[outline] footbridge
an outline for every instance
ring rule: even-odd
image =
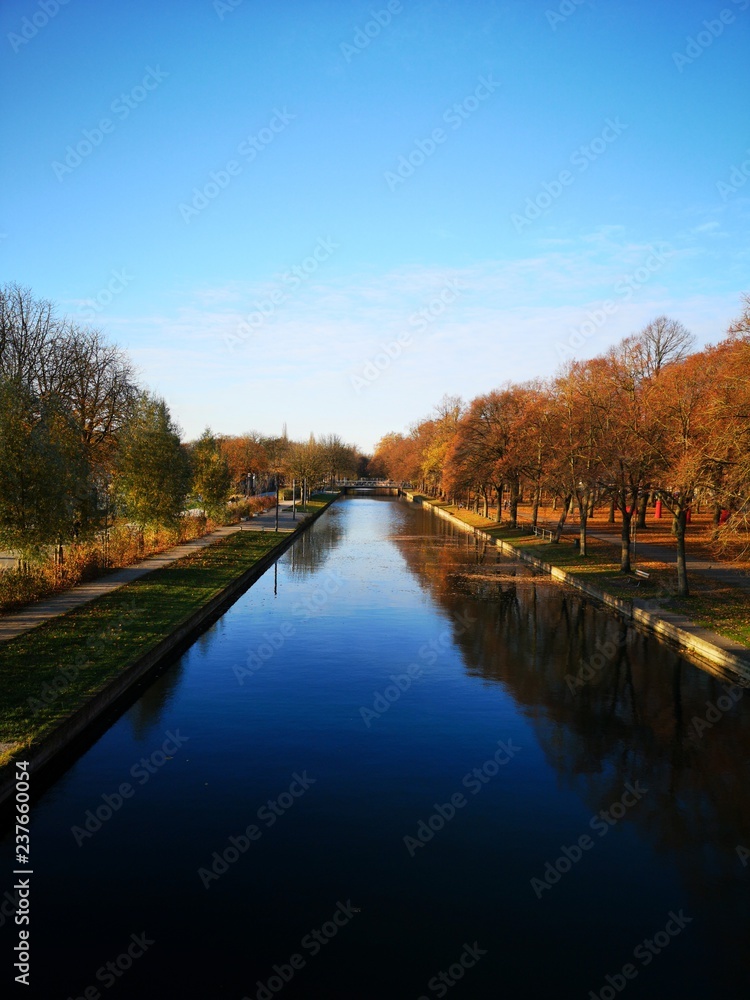
[[[403,490],[410,487],[411,483],[392,481],[394,480],[363,479],[353,480],[344,479],[336,481],[335,485],[343,494],[387,495],[394,496],[402,495]]]

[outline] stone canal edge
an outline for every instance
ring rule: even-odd
[[[654,634],[704,668],[709,667],[746,685],[750,680],[750,650],[740,644],[724,638],[692,622],[687,618],[660,608],[650,610],[608,594],[566,572],[512,546],[500,539],[496,539],[480,528],[475,528],[439,507],[426,503],[424,507],[464,531],[497,547],[504,555],[523,562],[584,593],[650,633]],[[409,501],[419,503],[418,499],[403,491],[404,497]]]

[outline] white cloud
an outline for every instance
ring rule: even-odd
[[[338,429],[369,447],[406,412],[408,422],[420,418],[447,390],[470,398],[508,379],[519,380],[552,374],[561,360],[556,348],[604,299],[613,298],[617,282],[643,264],[655,244],[628,240],[621,227],[603,227],[571,245],[566,241],[540,241],[538,253],[521,259],[482,261],[465,267],[405,266],[382,273],[343,274],[340,270],[322,271],[277,307],[266,321],[231,353],[224,341],[262,301],[281,285],[276,277],[197,290],[175,313],[118,320],[110,325],[113,334],[131,350],[147,381],[164,394],[190,437],[207,423],[226,432],[251,427],[277,433],[281,421],[288,420],[291,434]],[[738,311],[739,291],[702,295],[693,273],[706,249],[698,240],[711,238],[717,229],[709,220],[672,247],[672,257],[584,344],[579,356],[592,357],[662,313],[673,315],[694,331],[701,342],[719,339],[729,319]],[[351,375],[379,350],[379,345],[403,333],[412,333],[412,345],[359,397],[352,390]],[[459,281],[463,293],[421,332],[409,325],[410,316],[436,298],[449,281]]]

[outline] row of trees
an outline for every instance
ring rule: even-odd
[[[743,313],[719,344],[694,352],[694,337],[677,321],[661,316],[596,359],[566,362],[552,379],[509,383],[466,404],[447,396],[429,418],[413,426],[407,435],[392,433],[380,440],[371,466],[375,472],[418,483],[434,495],[477,498],[487,513],[492,497],[497,496],[499,513],[505,495],[511,525],[516,526],[519,499],[526,495],[531,501],[531,519],[535,525],[543,495],[553,497],[560,505],[557,541],[570,510],[578,510],[581,556],[586,556],[588,519],[597,505],[606,503],[619,512],[622,525],[621,570],[630,572],[630,535],[633,516],[644,519],[647,499],[659,500],[672,515],[677,551],[678,593],[688,595],[685,553],[685,532],[691,506],[701,500],[712,503],[719,542],[730,538],[746,552],[750,544],[750,300],[747,296]]]
[[[24,562],[45,557],[54,545],[61,560],[64,544],[93,538],[114,521],[143,529],[148,526],[174,527],[188,506],[197,506],[214,519],[221,519],[232,494],[260,492],[285,476],[312,483],[359,471],[367,460],[335,435],[303,443],[251,434],[221,438],[207,429],[197,441],[185,444],[165,402],[140,386],[128,355],[105,339],[101,332],[58,317],[50,302],[36,299],[29,289],[12,284],[0,288],[0,546],[19,553]]]

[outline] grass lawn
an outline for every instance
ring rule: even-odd
[[[278,532],[242,532],[236,533],[93,602],[0,645],[0,767],[39,740],[127,666],[157,644],[196,611],[287,536]]]
[[[473,527],[481,528],[490,535],[549,564],[560,568],[610,595],[629,602],[635,597],[642,599],[657,598],[661,607],[685,616],[698,625],[750,647],[750,595],[742,589],[719,584],[697,573],[689,574],[690,598],[671,597],[676,581],[676,568],[670,564],[638,558],[637,568],[649,572],[649,579],[637,582],[635,576],[622,574],[619,568],[619,546],[595,539],[588,539],[589,554],[582,559],[567,536],[559,544],[503,526],[476,513],[423,497],[423,503],[442,508]]]
[[[317,512],[332,502],[336,497],[332,494],[311,494],[306,505],[302,505],[299,501],[296,506],[297,513],[308,514]]]

